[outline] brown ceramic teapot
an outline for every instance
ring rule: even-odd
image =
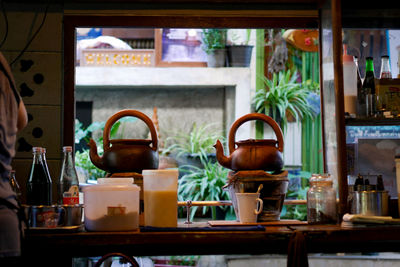
[[[151,119],[143,113],[135,110],[121,110],[109,118],[105,125],[103,136],[103,144],[104,152],[103,157],[99,157],[95,140],[91,139],[89,144],[90,148],[90,159],[95,166],[110,173],[129,172],[134,172],[141,173],[143,169],[157,169],[159,161],[158,158],[158,140],[156,130]],[[110,140],[110,132],[112,125],[124,116],[131,116],[136,117],[144,121],[150,130],[152,140],[138,139],[116,139]]]
[[[229,148],[230,156],[228,157],[224,156],[223,147],[219,139],[215,145],[217,160],[221,165],[234,171],[249,170],[280,171],[283,167],[283,162],[282,155],[284,144],[282,132],[278,124],[270,117],[266,115],[258,113],[252,113],[243,116],[234,122],[229,133]],[[236,131],[242,124],[251,120],[262,120],[272,127],[278,140],[264,139],[266,140],[257,140],[251,139],[235,142]]]

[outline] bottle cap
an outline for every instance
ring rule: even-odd
[[[345,43],[343,46],[343,62],[354,62],[354,57],[352,55],[348,55],[347,52],[347,46]]]
[[[42,152],[42,148],[40,147],[33,147],[32,150],[33,153]]]
[[[63,148],[63,152],[72,152],[72,146],[64,146]]]

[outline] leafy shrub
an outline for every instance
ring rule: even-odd
[[[290,171],[288,176],[289,180],[289,185],[288,190],[286,195],[286,199],[290,199],[307,200],[307,192],[309,188],[309,179],[312,175],[308,172],[304,171],[299,171],[298,174],[294,174]],[[303,221],[307,220],[307,205],[284,205],[282,209],[281,216],[282,219],[294,219],[298,220]]]
[[[216,163],[210,162],[207,158],[201,157],[201,161],[203,165],[203,168],[199,168],[191,165],[187,165],[180,167],[184,175],[179,179],[178,196],[179,201],[185,201],[189,200],[194,201],[211,201],[230,200],[229,193],[221,188],[226,184],[229,170]],[[194,205],[191,209],[190,218],[192,221],[198,207]],[[211,207],[212,213],[212,218],[216,219],[216,206]],[[209,210],[210,206],[204,206],[202,211],[204,215]],[[234,213],[233,208],[231,205],[228,209],[228,213]],[[227,209],[227,207],[220,207],[223,209]]]
[[[165,148],[163,152],[165,155],[170,153],[175,154],[179,157],[188,154],[194,157],[203,157],[215,151],[213,146],[217,140],[224,140],[224,137],[221,132],[215,129],[215,124],[203,124],[199,126],[195,123],[194,123],[190,132],[188,133],[180,131],[176,133],[172,136],[167,138],[166,141],[170,145]]]

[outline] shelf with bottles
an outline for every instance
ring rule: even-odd
[[[378,122],[385,124],[397,123],[396,121],[400,112],[400,79],[394,79],[398,76],[399,70],[398,62],[400,51],[400,31],[384,29],[373,30],[371,29],[344,29],[343,48],[343,64],[344,96],[345,112],[349,113],[350,121],[358,123],[374,123]],[[369,119],[357,119],[367,117]]]

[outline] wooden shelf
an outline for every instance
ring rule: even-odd
[[[395,125],[400,125],[400,118],[362,118],[364,119],[358,118],[350,118],[345,120],[346,127],[347,126],[381,126],[388,125],[386,126]]]
[[[308,253],[357,252],[371,252],[392,251],[400,252],[400,226],[364,226],[353,228],[348,228],[337,225],[294,225],[288,226],[283,225],[279,226],[267,226],[264,231],[208,231],[148,232],[133,231],[127,232],[91,232],[69,233],[47,233],[27,232],[24,244],[25,258],[31,260],[35,258],[45,261],[48,257],[37,257],[37,255],[48,255],[59,260],[56,262],[64,262],[73,257],[84,257],[101,256],[111,252],[117,252],[135,256],[166,255],[207,255],[230,254],[287,254],[289,242],[295,231],[304,233]]]

